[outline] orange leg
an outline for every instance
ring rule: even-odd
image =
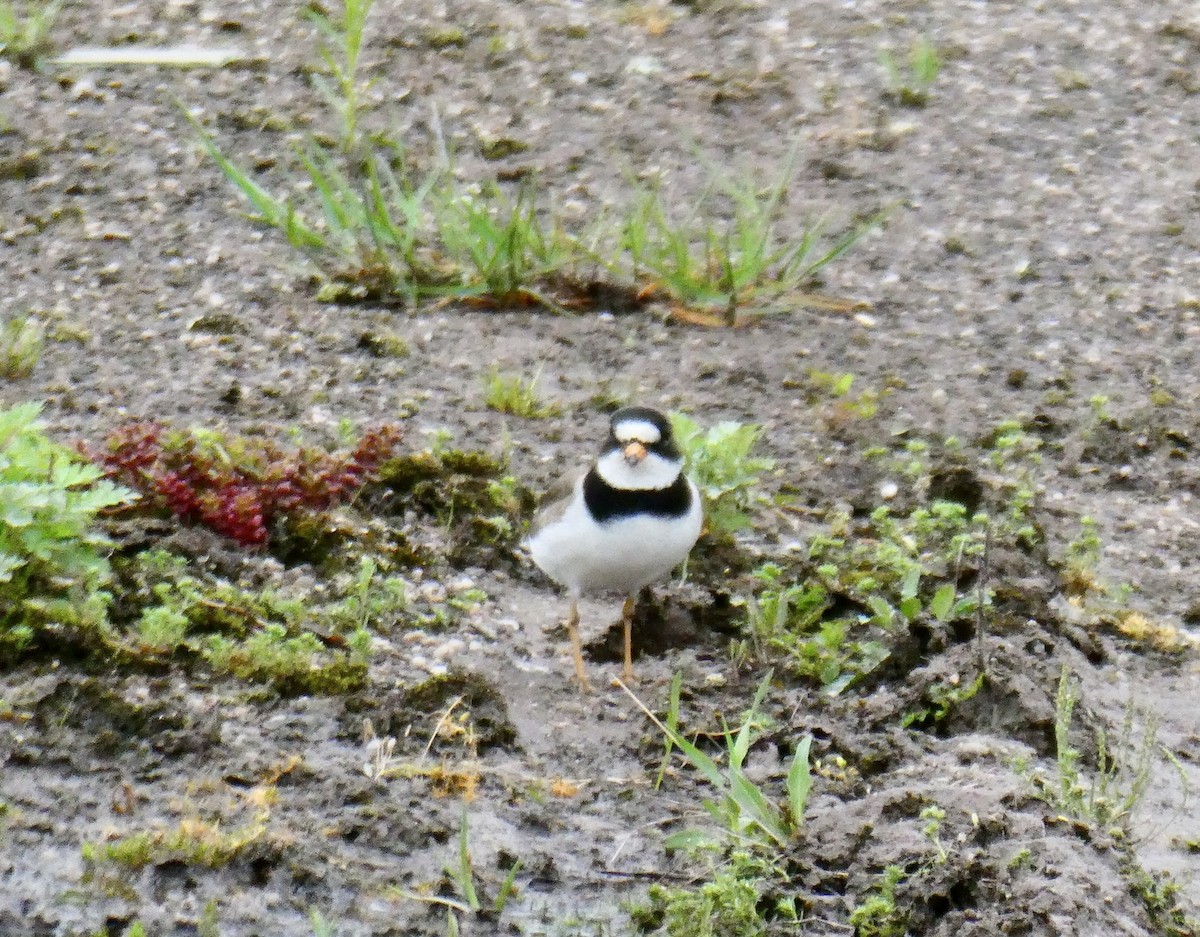
[[[623,678],[627,684],[635,681],[632,665],[632,647],[631,632],[636,601],[635,596],[631,595],[626,598],[623,608],[624,663],[623,670]]]
[[[576,599],[572,599],[566,625],[572,644],[572,652],[576,675],[582,691],[590,692],[592,688],[588,679],[581,650],[581,644],[578,629],[579,617]]]

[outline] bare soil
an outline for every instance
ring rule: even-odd
[[[1180,774],[1200,788],[1200,671],[1195,654],[1164,655],[1096,623],[1064,601],[1055,560],[1088,514],[1107,544],[1096,576],[1134,587],[1129,603],[1157,623],[1187,629],[1197,621],[1200,253],[1200,14],[1187,0],[1050,3],[728,3],[642,7],[616,3],[377,0],[366,57],[371,120],[428,159],[434,109],[467,179],[535,171],[568,212],[588,215],[621,201],[625,174],[661,170],[682,202],[702,184],[705,161],[736,171],[779,164],[796,137],[802,152],[784,226],[828,214],[832,231],[889,207],[889,221],[826,271],[822,291],[871,304],[858,316],[799,308],[746,329],[705,330],[664,322],[659,310],[579,315],[319,304],[309,271],[282,239],[243,220],[244,204],[197,147],[179,101],[267,186],[288,187],[291,143],[330,124],[309,76],[315,30],[290,3],[111,4],[76,0],[54,27],[55,45],[191,42],[242,47],[250,62],[221,70],[0,68],[0,311],[41,317],[52,337],[32,378],[0,385],[4,403],[36,398],[58,438],[95,440],[130,417],[331,440],[338,423],[404,419],[410,448],[445,429],[456,447],[510,453],[513,472],[537,489],[590,455],[607,420],[596,401],[614,397],[766,426],[762,448],[804,514],[763,518],[742,549],[768,557],[799,552],[827,508],[874,506],[889,476],[863,449],[958,436],[972,455],[1000,419],[1020,419],[1044,441],[1037,514],[1046,549],[995,570],[1016,595],[982,634],[913,636],[893,668],[835,698],[781,677],[766,705],[779,726],[751,756],[772,793],[799,737],[810,732],[822,762],[790,883],[809,923],[782,932],[838,933],[892,862],[915,873],[896,895],[914,934],[1192,934],[1136,886],[1138,868],[1175,876],[1184,912],[1200,909],[1200,819],[1181,793]],[[483,587],[490,600],[449,633],[388,635],[372,658],[367,689],[349,696],[291,698],[193,672],[129,673],[41,661],[0,675],[0,933],[62,935],[119,934],[136,919],[152,934],[193,934],[214,898],[223,934],[307,934],[315,907],[345,935],[446,934],[446,907],[411,897],[449,896],[463,809],[485,904],[518,858],[517,894],[499,917],[463,917],[471,933],[631,934],[624,902],[642,900],[649,884],[701,881],[706,869],[662,847],[665,833],[702,821],[703,783],[681,766],[654,788],[662,741],[619,689],[584,698],[571,686],[563,636],[545,631],[564,611],[549,585],[528,567],[492,562],[439,571]],[[1094,753],[1097,728],[1119,731],[1128,704],[1156,717],[1175,764],[1159,759],[1127,838],[1064,818],[1033,793],[1028,770],[1052,770],[1055,689],[1064,664],[1082,680],[1078,747]],[[685,724],[710,729],[745,710],[762,671],[735,669],[727,653],[731,583],[710,562],[643,612],[674,624],[640,629],[639,696],[661,710],[672,673],[683,672]],[[417,765],[444,711],[460,696],[474,715],[482,768],[473,800],[439,795],[429,777],[367,778],[362,721],[398,739],[397,758]],[[243,854],[214,868],[180,860],[86,874],[81,847],[201,817],[266,829]],[[948,59],[922,110],[889,99],[880,50],[902,56],[927,35]],[[532,374],[562,414],[547,420],[504,419],[482,405],[482,376],[492,367]],[[972,679],[984,663],[985,690],[927,731],[900,726],[933,685]],[[855,374],[854,392],[885,391],[875,417],[847,418],[808,378],[811,371]],[[617,672],[606,636],[618,603],[588,601],[583,624],[596,674]],[[264,558],[213,543],[198,558],[260,575]],[[941,805],[947,861],[933,870],[921,809]],[[406,358],[374,358],[359,339],[382,330],[408,341]],[[442,738],[423,762],[455,766],[466,754]],[[528,146],[496,162],[480,155],[497,138]],[[442,657],[452,677],[426,684]]]

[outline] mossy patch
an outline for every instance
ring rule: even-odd
[[[226,866],[247,855],[253,846],[262,842],[266,827],[258,821],[230,831],[223,830],[218,823],[192,819],[183,821],[173,830],[142,831],[105,843],[85,843],[82,852],[86,867],[92,870],[99,864],[108,863],[136,871],[152,865],[160,866],[172,863],[216,869]]]
[[[119,755],[147,742],[156,749],[170,751],[208,746],[217,742],[216,723],[174,709],[161,698],[152,694],[143,702],[132,701],[99,678],[85,677],[77,680],[64,681],[37,704],[33,720],[42,741],[51,742],[66,731],[88,740],[92,749],[101,756]]]
[[[448,674],[435,676],[376,701],[360,697],[347,704],[347,714],[356,714],[350,721],[351,731],[358,732],[361,728],[361,714],[370,714],[378,734],[404,740],[409,739],[423,747],[445,713],[452,708],[467,715],[473,735],[472,745],[480,755],[492,748],[510,750],[517,746],[517,731],[509,717],[506,703],[500,692],[485,678],[476,674],[454,671]]]
[[[312,595],[284,593],[268,588],[251,589],[198,571],[190,572],[186,560],[157,549],[118,562],[120,646],[130,663],[174,662],[224,673],[252,682],[268,684],[284,695],[347,693],[361,688],[366,681],[370,634],[364,629],[363,591],[376,585],[373,565],[365,580],[346,583],[346,595],[323,593],[318,601]]]
[[[484,452],[457,450],[427,451],[392,458],[380,468],[379,484],[396,502],[382,507],[393,511],[411,508],[435,519],[449,536],[448,561],[455,565],[488,564],[510,556],[520,537],[525,521],[534,509],[535,499],[531,491],[509,474],[498,460]]]

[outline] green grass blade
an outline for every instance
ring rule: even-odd
[[[885,221],[889,212],[884,210],[857,225],[851,230],[835,241],[834,245],[816,260],[804,266],[797,274],[797,278],[803,278],[811,275],[846,252],[860,241],[865,235]]]
[[[459,847],[458,866],[455,871],[454,876],[460,888],[467,903],[472,910],[477,912],[481,906],[475,889],[473,867],[469,849],[469,839],[467,814],[464,808],[459,837]]]
[[[224,154],[213,139],[180,103],[181,111],[197,132],[197,137],[201,145],[227,178],[238,188],[259,214],[257,219],[284,232],[296,247],[321,249],[327,246],[326,239],[320,232],[306,224],[294,211],[289,203],[274,196],[249,177],[245,172]]]
[[[682,680],[682,672],[676,672],[673,676],[669,691],[666,727],[677,734]],[[661,765],[654,786],[655,791],[659,789],[666,773],[674,746],[671,735],[664,733],[664,750]]]
[[[760,789],[739,771],[730,772],[730,796],[743,815],[753,822],[780,845],[786,844],[790,837],[779,808],[769,801]]]
[[[787,777],[786,784],[792,828],[797,830],[803,823],[807,801],[812,785],[812,779],[809,758],[812,736],[807,736],[797,745]]]
[[[726,786],[725,775],[713,760],[676,731],[667,727],[624,684],[620,683],[621,687],[639,708],[673,743],[708,781],[722,791]]]

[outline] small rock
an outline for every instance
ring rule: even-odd
[[[448,640],[434,649],[433,654],[434,660],[445,661],[463,652],[467,647],[466,642],[459,638],[453,638]]]

